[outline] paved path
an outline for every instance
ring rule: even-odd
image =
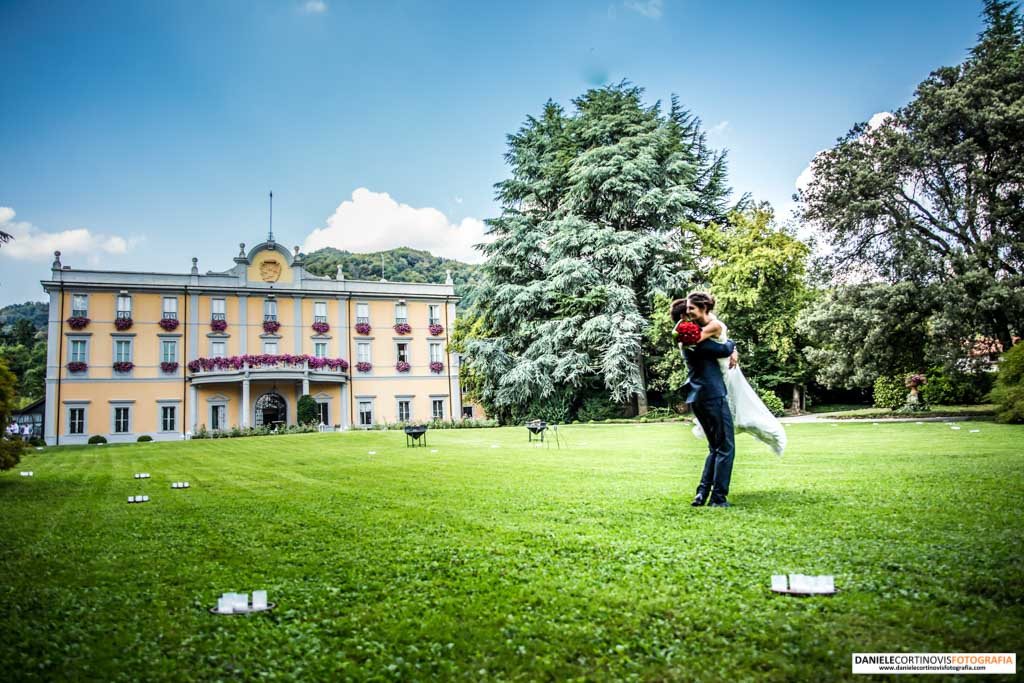
[[[820,413],[779,418],[782,424],[842,422],[840,423],[883,423],[906,422],[951,422],[966,421],[974,417],[989,417],[984,415],[944,417],[928,417],[924,416],[918,417],[882,418],[837,418],[843,413]]]

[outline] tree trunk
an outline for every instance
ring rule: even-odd
[[[647,414],[648,410],[648,400],[646,391],[645,368],[642,353],[639,353],[637,359],[640,371],[640,380],[642,389],[636,396],[637,415],[642,416]]]
[[[798,414],[802,411],[801,388],[799,384],[795,383],[792,386],[792,401],[790,409],[793,414]]]

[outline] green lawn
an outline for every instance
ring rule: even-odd
[[[429,449],[406,449],[401,432],[304,435],[179,443],[51,449],[28,456],[18,469],[34,469],[34,478],[0,473],[0,585],[0,666],[6,680],[211,680],[271,678],[288,680],[565,679],[760,681],[849,679],[852,652],[1024,652],[1024,513],[1024,428],[967,422],[957,432],[942,424],[790,424],[790,450],[782,460],[741,435],[729,510],[688,507],[703,459],[701,445],[682,424],[574,426],[561,429],[562,449],[530,446],[524,429],[433,431]],[[771,573],[833,573],[841,592],[834,597],[791,598],[768,591]],[[207,613],[221,592],[262,589],[280,606],[269,614],[224,617]],[[150,494],[150,504],[128,505],[127,495]],[[188,479],[191,490],[171,490],[169,482]],[[147,482],[131,478],[139,470],[153,473]]]

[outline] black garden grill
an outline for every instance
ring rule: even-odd
[[[532,437],[535,435],[539,435],[542,443],[544,440],[544,432],[547,430],[548,426],[545,421],[538,420],[534,420],[526,423],[526,427],[529,431],[528,440],[532,442]]]
[[[423,446],[427,446],[426,433],[428,428],[427,425],[411,425],[405,427],[404,430],[406,437],[407,447]],[[422,443],[419,442],[422,437]]]

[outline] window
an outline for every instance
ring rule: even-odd
[[[263,353],[266,354],[274,355],[278,354],[278,341],[264,341],[263,346]]]
[[[326,302],[314,302],[314,322],[320,322],[327,323],[327,306]]]
[[[408,422],[411,418],[411,401],[407,399],[400,399],[398,402],[398,422]]]
[[[69,408],[68,433],[70,434],[85,434],[85,408]]]
[[[162,317],[165,319],[177,319],[178,315],[178,301],[177,297],[163,297],[163,310]]]
[[[318,403],[319,418],[319,422],[325,425],[330,425],[329,414],[329,403],[325,401]]]
[[[114,433],[128,433],[130,425],[130,408],[125,406],[118,406],[114,408]]]
[[[473,412],[473,406],[462,406],[462,417],[465,419],[471,419],[474,417]]]
[[[264,301],[264,321],[277,321],[277,301],[269,299]]]
[[[122,340],[120,339],[115,341],[115,362],[130,362],[132,359],[131,348],[132,344],[130,340]]]
[[[399,303],[395,305],[395,324],[404,323],[408,323],[408,312],[407,305],[403,303]]]
[[[356,323],[364,323],[368,324],[370,322],[369,303],[357,303],[356,308]]]
[[[409,342],[398,342],[396,345],[396,358],[397,362],[409,362]]]
[[[428,321],[430,325],[440,324],[440,305],[436,304],[429,304],[428,307]]]
[[[173,340],[161,340],[161,362],[177,362],[177,356],[176,352],[177,342]]]
[[[226,342],[220,341],[215,341],[211,343],[211,357],[226,357]]]
[[[132,301],[130,296],[126,295],[119,295],[117,298],[116,319],[130,319],[132,316]]]
[[[72,296],[72,317],[88,317],[88,295],[76,294]]]
[[[357,362],[371,362],[370,347],[370,342],[357,342]]]
[[[210,421],[212,430],[220,430],[226,428],[226,406],[222,404],[220,405],[215,405],[211,407],[211,417]]]
[[[314,356],[318,358],[325,358],[327,355],[327,342],[316,342],[314,345]]]
[[[211,302],[211,320],[226,320],[226,303],[224,298],[214,298]]]
[[[429,359],[431,363],[436,362],[442,362],[442,353],[441,344],[435,342],[429,344]]]
[[[87,340],[76,339],[71,341],[71,345],[70,360],[73,362],[87,362]]]
[[[161,430],[166,432],[169,431],[176,431],[176,406],[161,406]]]
[[[432,418],[435,420],[444,420],[444,399],[436,399],[436,398],[431,401],[432,410]]]
[[[373,424],[373,402],[369,400],[360,400],[358,404],[359,424],[361,426],[369,426]]]

